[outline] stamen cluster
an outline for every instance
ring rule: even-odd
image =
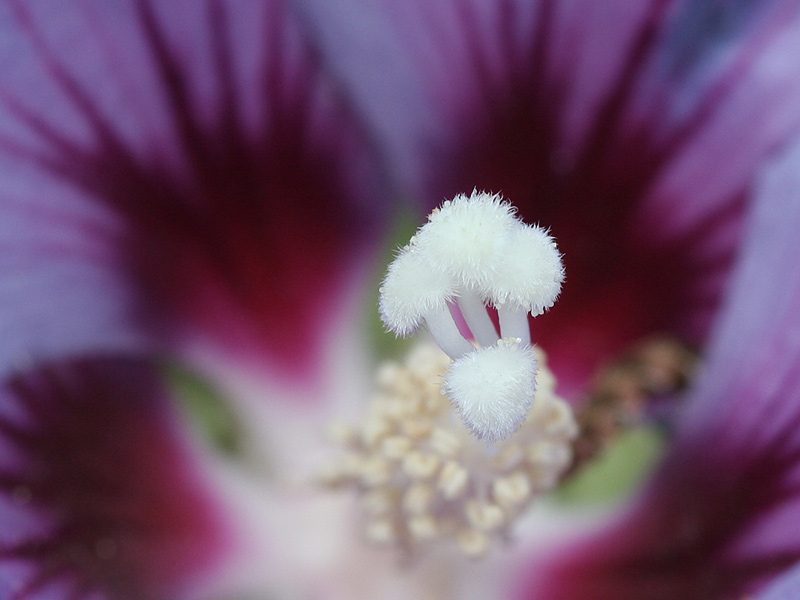
[[[528,314],[539,315],[555,303],[565,276],[561,256],[553,239],[540,227],[526,224],[516,217],[513,207],[497,195],[474,191],[470,196],[460,195],[436,208],[391,264],[380,290],[380,313],[385,326],[399,336],[412,335],[424,324],[440,347],[455,361],[446,374],[443,389],[461,414],[465,423],[477,437],[491,441],[507,438],[519,427],[533,402],[536,366],[530,346]],[[453,317],[454,313],[463,317],[478,347],[461,334]],[[489,304],[497,309],[500,328],[499,335],[486,309]]]
[[[402,364],[392,362],[382,365],[377,376],[379,391],[370,404],[363,422],[356,426],[339,425],[331,432],[347,452],[324,472],[324,481],[330,486],[356,489],[361,495],[366,537],[376,543],[392,546],[411,554],[434,542],[453,542],[468,557],[481,557],[487,552],[493,539],[506,539],[517,517],[528,507],[534,498],[553,488],[572,459],[571,445],[578,432],[571,408],[553,392],[554,379],[544,363],[544,355],[537,349],[530,350],[539,362],[537,403],[526,414],[527,419],[512,439],[499,443],[491,452],[453,416],[449,401],[441,395],[441,378],[450,360],[430,343],[417,346]]]

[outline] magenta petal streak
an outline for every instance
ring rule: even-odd
[[[35,598],[51,588],[61,590],[59,598],[78,599],[95,592],[117,598],[141,600],[182,597],[195,578],[204,576],[227,550],[229,540],[208,490],[201,469],[202,461],[182,433],[147,365],[134,360],[96,359],[59,365],[13,379],[0,395],[0,490],[5,507],[0,545],[3,562],[0,579],[11,587],[4,598],[18,600]]]
[[[124,3],[91,2],[72,9],[47,3],[11,2],[17,27],[10,34],[29,70],[15,69],[0,82],[0,145],[18,179],[44,180],[53,188],[70,190],[63,203],[76,202],[99,213],[110,213],[120,222],[109,241],[108,262],[125,274],[126,293],[133,295],[120,318],[129,318],[129,327],[174,347],[201,338],[253,362],[266,359],[282,374],[300,380],[314,372],[319,363],[319,339],[354,269],[365,261],[359,254],[372,237],[386,198],[373,195],[381,182],[368,143],[354,115],[322,71],[315,53],[303,40],[283,2],[153,2],[138,0]],[[50,99],[47,107],[26,98],[40,90]],[[75,252],[70,258],[79,263],[87,258]],[[18,194],[31,195],[26,183]],[[88,309],[67,305],[70,312]]]

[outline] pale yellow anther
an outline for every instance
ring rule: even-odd
[[[379,387],[388,391],[394,391],[397,387],[405,388],[407,378],[406,374],[407,370],[397,363],[387,362],[380,365],[376,371],[375,380]]]
[[[556,472],[551,468],[546,466],[530,466],[527,470],[534,492],[542,492],[552,489],[558,481]]]
[[[368,447],[373,447],[381,441],[386,436],[391,433],[392,429],[390,423],[385,419],[378,417],[372,417],[367,420],[362,427],[361,436],[362,442]]]
[[[529,505],[534,496],[552,489],[568,465],[574,421],[568,405],[555,396],[545,357],[536,349],[540,370],[535,401],[524,423],[512,437],[496,444],[496,453],[488,451],[486,444],[474,438],[454,413],[450,400],[440,394],[441,378],[451,360],[431,344],[414,349],[402,366],[394,363],[381,368],[378,377],[380,388],[368,406],[362,421],[355,427],[337,425],[331,428],[331,436],[344,449],[338,461],[321,472],[320,480],[330,487],[349,486],[361,495],[360,507],[366,518],[366,537],[375,542],[412,552],[425,545],[455,539],[465,555],[476,558],[485,555],[494,539],[502,538]]]
[[[406,493],[403,499],[403,507],[405,511],[410,514],[418,514],[427,512],[434,497],[434,490],[431,485],[423,483],[418,483],[411,486]]]
[[[368,539],[376,543],[387,544],[393,542],[396,538],[396,532],[394,527],[390,520],[381,518],[371,521],[366,528],[366,535]]]
[[[391,400],[385,403],[383,413],[392,419],[399,421],[408,417],[413,417],[419,413],[422,403],[421,397],[417,395],[404,398]]]
[[[526,453],[526,459],[532,466],[550,466],[554,461],[554,445],[548,441],[542,440],[533,441],[527,448]]]
[[[399,419],[409,413],[407,406],[404,402],[391,400],[386,402],[383,408],[383,411],[387,417],[394,419]]]
[[[340,462],[341,468],[344,475],[350,477],[356,477],[360,474],[364,461],[364,456],[356,452],[347,452],[342,458]]]
[[[360,474],[362,483],[369,487],[373,487],[382,485],[388,481],[390,477],[390,470],[389,465],[386,460],[379,456],[375,455],[366,459],[361,466]]]
[[[499,470],[508,471],[518,467],[524,459],[524,452],[520,445],[513,443],[509,443],[504,447],[502,448],[494,458],[494,463]]]
[[[429,419],[426,419],[417,417],[415,418],[407,418],[402,421],[400,425],[403,433],[413,438],[422,438],[428,435],[431,431],[432,426]]]
[[[546,370],[541,370],[537,371],[536,378],[536,385],[537,389],[554,389],[557,383],[554,374],[548,369]]]
[[[480,531],[490,532],[500,527],[504,521],[504,513],[501,507],[495,504],[483,501],[477,499],[473,499],[466,504],[466,514],[468,521],[472,527]]]
[[[572,451],[571,446],[539,440],[529,445],[526,454],[526,458],[529,464],[536,468],[553,472],[559,472],[564,470],[570,463],[572,459]]]
[[[462,466],[454,461],[448,461],[443,467],[438,478],[437,486],[445,499],[452,500],[461,496],[466,489],[467,484],[469,480],[469,472]]]
[[[417,451],[413,451],[406,456],[403,462],[403,470],[411,479],[427,479],[434,476],[440,464],[440,459],[434,454]]]
[[[544,428],[545,433],[551,438],[556,439],[572,439],[578,434],[578,427],[573,416],[571,408],[563,401],[551,403]]]
[[[531,484],[527,475],[521,471],[517,471],[507,476],[497,479],[493,484],[493,496],[500,506],[509,507],[518,506],[529,499],[532,492]]]
[[[473,529],[467,529],[460,532],[457,536],[458,543],[460,548],[465,555],[470,558],[481,558],[487,553],[490,541],[488,536],[484,533]]]
[[[384,515],[390,512],[396,500],[396,494],[385,488],[381,488],[371,490],[362,498],[362,506],[366,512],[374,516]]]
[[[441,391],[441,387],[437,385],[435,392],[426,397],[423,404],[423,410],[429,413],[436,413],[442,411],[443,407],[449,406],[449,402]]]
[[[431,431],[430,444],[432,449],[439,454],[445,457],[455,457],[463,446],[463,442],[456,434],[441,427],[436,427]]]
[[[388,458],[397,460],[402,458],[412,449],[413,445],[412,440],[404,436],[395,435],[384,439],[381,445],[382,453]]]
[[[411,354],[407,356],[406,364],[408,369],[414,374],[415,378],[421,387],[421,392],[430,394],[438,392],[441,382],[440,377],[451,361],[448,356],[441,352],[439,348],[434,345],[428,346],[420,346]]]
[[[430,539],[436,536],[438,532],[438,529],[436,521],[431,515],[416,515],[408,518],[407,526],[412,536],[417,540],[423,540]]]

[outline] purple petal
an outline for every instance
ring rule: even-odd
[[[216,499],[212,496],[199,452],[185,438],[154,379],[154,371],[142,361],[112,358],[76,361],[42,369],[30,375],[15,377],[0,393],[0,559],[0,589],[8,599],[53,598],[71,600],[87,597],[145,599],[180,598],[216,567],[231,543]]]
[[[795,530],[800,518],[800,435],[800,376],[796,367],[800,362],[800,247],[800,207],[796,198],[800,183],[800,144],[769,171],[759,189],[731,293],[710,347],[707,366],[681,418],[671,450],[642,497],[617,522],[585,543],[560,552],[532,598],[631,599],[735,598],[756,591],[762,584],[800,560],[800,544]],[[532,597],[528,588],[522,597]]]
[[[301,37],[291,15],[281,1],[130,2],[101,1],[64,5],[41,2],[12,2],[0,12],[0,52],[13,67],[0,73],[0,171],[4,176],[0,197],[5,212],[23,221],[36,254],[13,258],[6,279],[21,291],[0,300],[10,306],[24,306],[29,292],[53,299],[47,307],[4,312],[10,324],[35,315],[40,324],[24,331],[13,351],[39,355],[39,346],[73,352],[105,346],[118,347],[124,333],[145,332],[158,343],[196,343],[199,337],[245,356],[267,359],[288,375],[308,372],[318,363],[320,337],[366,247],[386,206],[370,141],[350,106],[320,67],[318,56]],[[76,337],[59,322],[82,323],[95,313],[106,319]],[[47,221],[63,215],[70,229],[70,244],[60,243]],[[44,253],[52,244],[59,264],[57,269]],[[8,232],[0,241],[22,250]],[[84,291],[66,293],[67,286]]]
[[[350,15],[346,4],[312,2],[326,57],[365,108],[383,97],[388,79],[392,95],[408,101],[399,117],[414,138],[392,137],[390,142],[425,166],[421,184],[428,204],[474,187],[501,192],[519,206],[526,219],[551,227],[565,255],[567,278],[561,298],[550,313],[534,321],[534,338],[547,350],[555,370],[570,387],[581,382],[598,364],[652,331],[667,331],[696,344],[703,342],[724,290],[740,234],[743,211],[753,179],[765,160],[800,122],[800,65],[792,58],[798,35],[798,5],[792,2],[726,3],[715,12],[703,3],[604,1],[581,3],[448,0],[403,3],[373,2],[347,35],[337,35]],[[366,65],[366,73],[355,67],[365,47],[372,56],[392,55],[381,70]],[[715,22],[727,25],[724,31],[710,29]]]
[[[113,242],[118,236],[118,223],[77,199],[69,190],[59,190],[51,186],[37,185],[32,176],[28,191],[6,192],[0,201],[3,216],[0,225],[0,326],[4,341],[0,348],[0,379],[4,379],[11,371],[28,368],[33,359],[49,360],[71,352],[92,352],[100,350],[128,351],[144,347],[145,340],[134,324],[131,286],[121,274],[121,261]],[[19,179],[18,174],[4,174],[0,177],[7,185],[10,179]]]
[[[800,597],[800,567],[796,566],[783,575],[763,592],[757,596],[756,600],[793,600]]]

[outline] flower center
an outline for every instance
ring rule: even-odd
[[[412,554],[433,543],[455,543],[467,557],[482,557],[494,541],[506,538],[513,524],[536,497],[552,489],[568,467],[572,457],[571,445],[577,434],[577,426],[569,405],[554,394],[555,379],[546,366],[542,351],[528,348],[539,367],[536,375],[537,397],[523,416],[524,423],[511,438],[491,445],[475,438],[453,412],[450,401],[443,395],[441,380],[451,360],[431,343],[422,343],[410,352],[403,363],[388,362],[380,366],[377,373],[378,390],[368,407],[363,421],[355,426],[339,425],[331,430],[334,438],[346,451],[323,472],[323,481],[331,487],[354,489],[359,493],[363,510],[365,534],[369,540]]]

